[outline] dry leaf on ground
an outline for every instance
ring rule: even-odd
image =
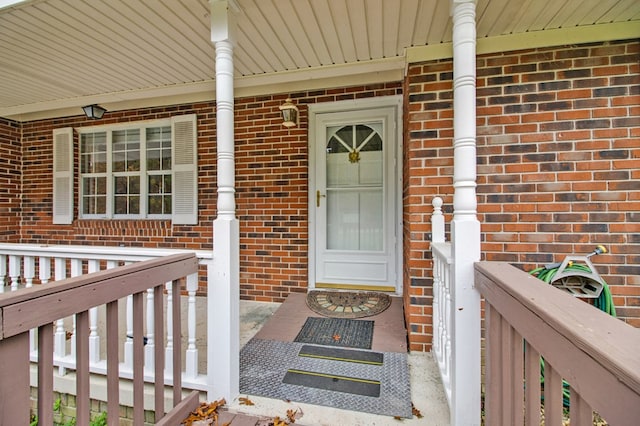
[[[195,422],[205,420],[212,419],[217,422],[218,413],[218,409],[224,406],[227,402],[223,399],[209,403],[201,403],[199,407],[190,414],[182,423],[185,426],[192,426]]]
[[[255,405],[248,397],[240,397],[239,399],[240,405],[252,406]]]
[[[418,418],[422,418],[423,416],[419,410],[415,407],[413,403],[411,404],[412,408],[412,414]]]

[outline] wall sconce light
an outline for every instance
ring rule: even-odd
[[[294,127],[299,125],[299,111],[297,106],[293,104],[291,99],[287,98],[284,104],[279,107],[282,115],[283,121],[283,125],[286,127]]]
[[[106,109],[96,104],[92,104],[94,105],[90,105],[82,107],[83,110],[86,116],[91,119],[101,119],[106,111],[108,111]]]

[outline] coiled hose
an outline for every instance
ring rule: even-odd
[[[616,312],[611,292],[606,282],[602,279],[603,288],[598,298],[594,298],[593,306],[610,315],[616,318]],[[555,275],[558,271],[559,265],[552,268],[542,266],[531,271],[530,274],[549,284],[552,282]],[[591,269],[586,265],[572,263],[563,270],[568,271],[585,272],[590,273]],[[570,393],[569,384],[563,380],[563,405],[568,408],[570,405]],[[544,385],[544,361],[541,357],[540,362],[541,375],[539,384]]]

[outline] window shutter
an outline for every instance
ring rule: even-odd
[[[172,117],[172,163],[173,167],[172,192],[172,220],[174,224],[198,224],[198,219],[197,215],[198,205],[197,180],[197,119],[196,114]]]
[[[73,129],[69,127],[67,128],[55,129],[53,132],[53,224],[71,224],[73,220],[73,167],[74,163],[73,150]]]

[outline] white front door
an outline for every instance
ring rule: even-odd
[[[396,198],[396,173],[397,129],[396,124],[397,106],[348,111],[319,113],[315,115],[314,138],[315,177],[311,195],[315,212],[315,282],[313,286],[368,289],[378,289],[386,291],[397,291],[399,287],[397,266],[398,254],[398,206]]]

